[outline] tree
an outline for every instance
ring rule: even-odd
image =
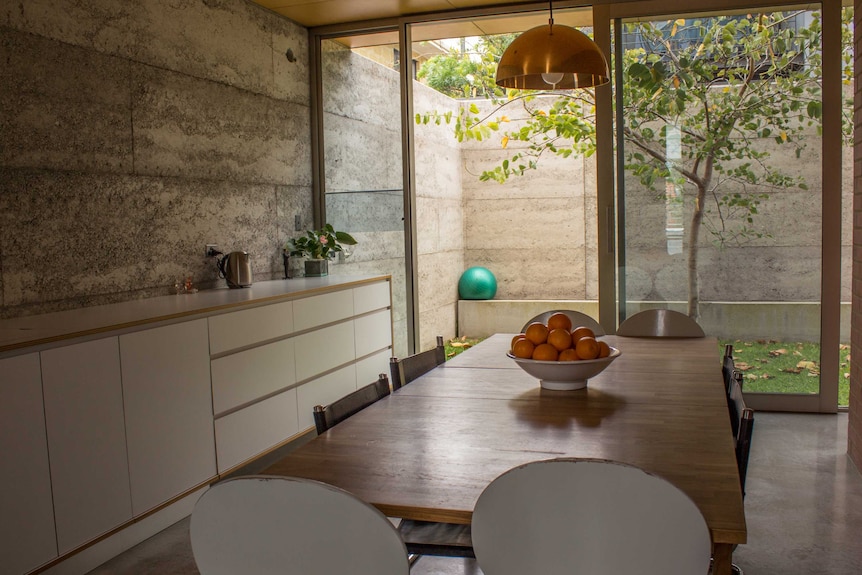
[[[443,55],[437,55],[424,62],[417,73],[417,78],[436,90],[454,98],[480,97],[484,98],[499,97],[505,92],[494,83],[497,60],[516,35],[512,34],[484,36],[479,38],[474,51],[468,51],[465,41],[459,49],[454,49]]]
[[[795,11],[627,24],[623,62],[624,149],[625,168],[648,189],[660,193],[656,184],[669,182],[685,188],[694,199],[687,239],[688,314],[698,317],[699,289],[697,272],[701,227],[706,227],[717,245],[738,244],[767,234],[754,226],[759,203],[775,190],[805,186],[805,181],[781,172],[772,162],[765,141],[792,147],[801,158],[807,132],[820,130],[821,27],[818,13]],[[589,155],[595,152],[594,91],[582,90],[559,95],[547,110],[533,106],[536,94],[510,92],[492,113],[480,116],[477,105],[463,106],[454,123],[457,139],[486,139],[493,132],[501,132],[503,148],[514,139],[528,144],[480,178],[504,182],[510,177],[537,168],[542,154]],[[522,127],[507,130],[508,117],[496,115],[517,102],[526,115]],[[434,113],[417,116],[418,122],[449,120]]]

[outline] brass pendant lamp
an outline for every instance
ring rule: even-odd
[[[562,25],[554,26],[552,1],[549,1],[550,16],[548,25],[538,26],[524,32],[511,43],[502,56],[496,71],[496,84],[505,88],[539,90],[560,90],[592,87],[609,82],[609,68],[603,53],[589,37],[574,28]]]

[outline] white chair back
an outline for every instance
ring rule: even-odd
[[[559,459],[535,462],[510,470],[493,481],[481,494],[473,511],[472,530],[473,547],[479,566],[485,575],[570,574],[610,575],[633,574],[643,575],[694,574],[705,575],[709,570],[711,550],[710,535],[704,519],[697,507],[683,492],[668,482],[632,466],[600,460]]]
[[[326,484],[304,479],[263,476],[248,476],[225,481],[212,486],[198,501],[191,516],[190,533],[193,554],[201,575],[408,575],[409,567],[406,549],[394,526],[376,509],[347,492]]]
[[[687,315],[673,310],[663,309],[648,309],[636,313],[629,317],[621,323],[616,333],[620,336],[643,337],[662,337],[699,338],[706,337],[702,327],[693,319]]]

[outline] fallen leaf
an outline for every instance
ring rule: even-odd
[[[780,348],[782,349],[773,350],[769,351],[768,354],[769,355],[773,357],[777,357],[788,353],[786,349]]]
[[[760,376],[760,379],[772,379],[775,377],[767,373],[765,373]]]
[[[802,369],[797,367],[798,368],[785,368],[781,370],[782,372],[796,374],[800,374],[802,371]]]
[[[746,371],[752,369],[752,366],[744,362],[735,362],[735,368],[740,371]]]
[[[817,369],[817,365],[815,362],[811,361],[801,361],[797,363],[797,368],[806,369],[810,370]]]
[[[744,377],[749,380],[754,380],[758,379],[758,376],[755,374],[748,374]]]
[[[850,378],[850,373],[844,373],[844,377],[845,379]]]
[[[800,351],[796,350],[793,353],[793,355],[797,356],[801,356],[803,355]]]
[[[453,347],[460,348],[465,347],[465,344],[460,342],[452,342],[449,344]]]

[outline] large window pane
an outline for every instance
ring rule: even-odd
[[[620,157],[626,165],[624,181],[620,182],[624,204],[624,257],[621,262],[621,313],[623,317],[645,307],[672,307],[688,313],[700,322],[707,333],[734,344],[737,360],[745,371],[745,391],[814,394],[819,392],[822,215],[820,21],[818,12],[784,9],[740,14],[677,15],[624,22],[622,41],[624,144]]]

